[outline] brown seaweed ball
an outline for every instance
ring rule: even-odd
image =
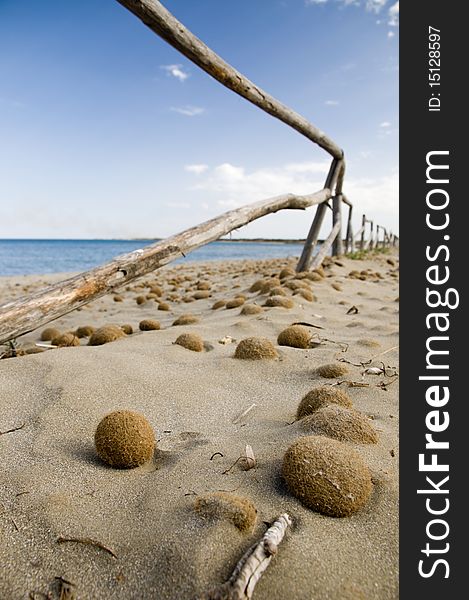
[[[122,296],[118,294],[114,295],[113,298],[114,302],[123,302],[124,299],[123,296]]]
[[[309,347],[312,336],[311,332],[307,327],[300,325],[293,325],[288,327],[279,334],[277,341],[279,345],[305,349]]]
[[[88,345],[92,346],[96,346],[115,341],[122,338],[126,335],[123,330],[119,327],[114,325],[107,325],[97,329],[91,336],[89,340]]]
[[[212,310],[216,310],[225,306],[226,305],[226,301],[224,300],[217,300],[212,306]]]
[[[348,408],[352,408],[353,404],[349,395],[345,392],[336,387],[327,386],[321,386],[312,389],[301,400],[297,410],[297,419],[301,419],[306,416],[312,414],[320,408],[329,404],[336,404]]]
[[[306,279],[310,280],[308,281],[319,282],[323,280],[323,277],[318,273],[313,271],[306,274]]]
[[[300,296],[304,299],[309,302],[312,302],[316,300],[316,299],[313,293],[307,289],[299,289],[294,292],[294,295],[298,295]]]
[[[170,311],[171,309],[171,308],[169,304],[165,302],[159,302],[158,306],[158,310],[165,311]]]
[[[160,322],[155,320],[149,319],[145,319],[139,322],[139,330],[144,331],[159,330],[161,326],[160,327]]]
[[[337,291],[342,291],[342,287],[339,283],[335,282],[334,281],[331,285],[331,287]]]
[[[156,296],[160,297],[163,293],[163,290],[158,286],[154,285],[150,287],[150,292]]]
[[[133,334],[133,327],[129,324],[125,324],[120,326],[122,330],[126,335],[130,335]]]
[[[306,436],[298,439],[289,447],[283,459],[282,474],[291,493],[301,501],[305,506],[328,516],[343,517],[353,514],[365,505],[369,498],[372,490],[371,473],[359,454],[347,445],[335,440],[322,436]]]
[[[241,532],[250,532],[254,527],[257,516],[257,509],[250,499],[227,492],[214,492],[198,497],[193,508],[203,517],[209,519],[225,519],[232,522]]]
[[[292,277],[296,275],[296,272],[291,268],[286,267],[281,270],[279,274],[279,279],[284,279],[288,277]]]
[[[245,301],[244,297],[239,296],[226,302],[226,309],[231,309],[236,308],[243,305]]]
[[[346,365],[342,363],[332,363],[326,364],[321,366],[317,368],[317,372],[321,377],[328,378],[335,378],[340,377],[348,373],[348,369]]]
[[[258,314],[262,312],[263,312],[263,308],[261,306],[254,304],[245,304],[241,310],[240,313],[242,315],[249,315]]]
[[[155,437],[153,429],[145,417],[135,412],[126,410],[119,410],[109,414],[102,419],[95,432],[95,447],[100,458],[108,465],[119,468],[132,468],[143,464],[152,458],[155,447]]]
[[[270,290],[269,296],[287,296],[287,294],[283,288],[279,286],[275,287]]]
[[[174,343],[183,347],[189,350],[197,352],[202,352],[204,349],[204,343],[202,339],[198,334],[192,333],[184,333],[179,336]]]
[[[92,335],[95,330],[96,329],[92,326],[81,326],[76,329],[75,334],[76,336],[80,338],[89,337]]]
[[[61,334],[60,330],[56,329],[58,328],[48,327],[42,331],[40,337],[41,341],[50,341],[54,338],[58,338]]]
[[[146,300],[145,296],[140,295],[135,298],[137,304],[140,305],[144,304],[148,300]]]
[[[175,326],[186,325],[195,324],[199,322],[200,321],[199,317],[196,316],[191,314],[185,314],[181,315],[174,321],[172,325]]]
[[[366,338],[361,339],[357,340],[357,344],[361,345],[362,346],[372,348],[376,348],[380,347],[380,343],[375,340]]]
[[[205,281],[206,282],[199,282],[196,287],[197,290],[209,290],[211,289],[211,285],[209,282]]]
[[[267,307],[280,307],[289,309],[294,307],[294,303],[292,299],[282,296],[276,295],[274,296],[270,296],[266,301],[264,305]]]
[[[240,359],[256,360],[265,359],[273,359],[278,357],[278,353],[272,343],[267,338],[253,337],[247,338],[240,341],[236,348],[234,357]]]
[[[193,298],[196,300],[204,299],[209,298],[211,294],[209,290],[201,290],[199,291],[198,291],[193,294]]]
[[[300,420],[301,429],[306,432],[324,435],[331,438],[341,441],[362,444],[373,444],[377,443],[378,439],[377,433],[371,424],[368,418],[358,411],[335,404],[329,404],[320,408],[313,413]]]
[[[51,343],[55,346],[60,347],[72,347],[80,345],[80,339],[76,336],[74,332],[66,332],[52,339]]]
[[[264,280],[258,280],[254,282],[249,289],[249,292],[253,293],[256,292],[260,291],[260,290],[265,282]]]

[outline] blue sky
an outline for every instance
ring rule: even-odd
[[[59,238],[166,237],[237,206],[286,192],[307,193],[321,189],[330,156],[294,131],[221,86],[159,38],[114,0],[67,2],[60,0],[0,0],[0,238]],[[348,166],[344,191],[354,204],[357,224],[363,212],[398,233],[398,31],[399,3],[392,0],[240,0],[233,2],[214,0],[168,0],[163,4],[202,40],[255,83],[310,120],[344,148]],[[314,213],[288,210],[262,219],[235,233],[239,237],[305,237]]]

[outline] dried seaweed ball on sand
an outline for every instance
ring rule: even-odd
[[[323,436],[307,436],[298,439],[289,447],[284,457],[282,469],[283,476],[291,493],[301,501],[305,506],[328,516],[343,517],[353,514],[365,505],[369,498],[372,490],[371,473],[359,454],[347,445]]]
[[[122,331],[127,335],[131,335],[133,332],[133,327],[129,324],[125,324],[121,326]]]
[[[321,377],[328,378],[335,378],[340,377],[348,373],[348,369],[346,365],[342,363],[332,363],[324,365],[317,368],[317,372]]]
[[[169,303],[165,302],[160,302],[158,305],[158,310],[165,311],[170,311],[171,309],[171,307]]]
[[[123,330],[119,327],[114,325],[107,325],[97,329],[92,335],[89,340],[88,345],[95,346],[102,345],[106,343],[115,341],[122,338],[126,335]]]
[[[307,415],[312,414],[320,408],[329,404],[333,404],[340,405],[347,408],[352,408],[353,404],[351,399],[347,393],[336,387],[328,387],[322,386],[311,389],[302,399],[297,410],[297,419],[301,419]]]
[[[312,414],[307,416],[300,420],[300,426],[304,432],[320,434],[340,441],[361,444],[373,444],[377,443],[378,439],[377,433],[371,424],[368,418],[358,411],[335,404],[328,404],[318,409]]]
[[[126,410],[119,410],[109,414],[102,419],[95,432],[95,445],[97,453],[104,462],[111,466],[121,468],[132,468],[143,464],[152,458],[155,447],[155,437],[153,429],[145,417],[135,412]]]
[[[160,322],[155,320],[149,319],[145,319],[139,322],[139,330],[144,331],[159,330],[161,326],[160,327]]]
[[[216,310],[225,306],[226,305],[226,301],[224,300],[217,300],[212,306],[212,310]]]
[[[204,349],[204,343],[202,339],[198,334],[192,333],[183,333],[176,339],[175,344],[179,345],[189,350],[197,352],[202,352]]]
[[[95,329],[95,327],[91,326],[81,326],[81,327],[76,328],[75,335],[80,338],[89,337],[94,333]]]
[[[240,306],[244,304],[245,300],[244,297],[239,296],[226,302],[226,309],[232,309]]]
[[[184,314],[180,316],[171,324],[174,326],[184,325],[195,324],[199,322],[200,321],[199,317],[196,316],[191,314]]]
[[[146,303],[146,299],[145,297],[140,295],[135,298],[135,300],[138,305],[142,305],[142,304]]]
[[[251,337],[240,341],[235,351],[234,358],[253,360],[267,359],[273,359],[278,357],[278,353],[272,343],[267,338]]]
[[[254,304],[245,304],[241,310],[240,313],[242,315],[249,315],[258,314],[262,312],[263,312],[263,308],[261,306]]]
[[[290,298],[279,295],[275,295],[268,298],[265,303],[265,307],[280,307],[289,309],[294,307],[294,302]]]
[[[279,334],[277,341],[279,345],[305,349],[309,348],[310,342],[312,336],[310,331],[307,327],[300,325],[293,325],[288,327]]]
[[[241,532],[250,532],[254,527],[257,516],[257,511],[255,506],[252,501],[246,498],[226,492],[215,492],[198,497],[193,508],[203,517],[213,519],[225,519],[231,521]]]
[[[61,333],[57,328],[50,327],[45,329],[41,332],[40,339],[43,341],[50,341],[54,338],[60,337]]]
[[[55,346],[62,347],[68,347],[79,346],[80,344],[79,338],[72,332],[66,332],[52,339],[51,343]]]

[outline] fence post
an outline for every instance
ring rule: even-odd
[[[347,226],[346,239],[346,253],[353,252],[353,242],[352,221],[352,206],[350,203],[349,207],[348,218]]]
[[[332,202],[333,215],[332,216],[332,221],[333,229],[338,222],[338,233],[333,242],[332,247],[332,255],[339,256],[343,254],[342,224],[342,213],[341,209],[342,205],[342,194],[338,194],[333,197]]]
[[[360,242],[360,250],[364,250],[365,238],[366,217],[366,216],[364,213],[362,216],[362,230]]]

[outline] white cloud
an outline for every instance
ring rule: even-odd
[[[339,101],[335,100],[326,100],[324,104],[327,106],[338,106],[340,104]]]
[[[384,122],[381,122],[379,126],[381,127],[379,128],[389,128],[391,127],[391,123],[387,121],[382,121]]]
[[[389,19],[388,24],[395,27],[399,26],[399,0],[389,8]]]
[[[387,0],[366,0],[366,8],[367,10],[372,12],[379,13],[387,2]]]
[[[377,15],[383,8],[388,0],[335,0],[335,2],[341,5],[346,6],[364,6],[368,12],[373,12]],[[305,5],[308,6],[318,5],[322,5],[328,2],[330,0],[305,0]]]
[[[204,113],[205,109],[201,107],[198,107],[190,105],[185,105],[187,106],[179,107],[171,107],[170,110],[174,112],[176,112],[185,116],[187,116],[191,117],[200,115]]]
[[[329,0],[305,0],[305,4],[308,5],[319,4],[323,4],[327,2]]]
[[[186,72],[185,72],[181,64],[175,64],[171,65],[161,65],[161,69],[165,70],[169,76],[173,76],[182,82],[186,80],[190,75]]]
[[[199,175],[206,171],[208,169],[208,165],[204,164],[189,164],[191,165],[186,165],[184,168],[187,172]]]
[[[392,31],[388,31],[387,36],[390,39],[394,37],[395,35],[396,34]]]

